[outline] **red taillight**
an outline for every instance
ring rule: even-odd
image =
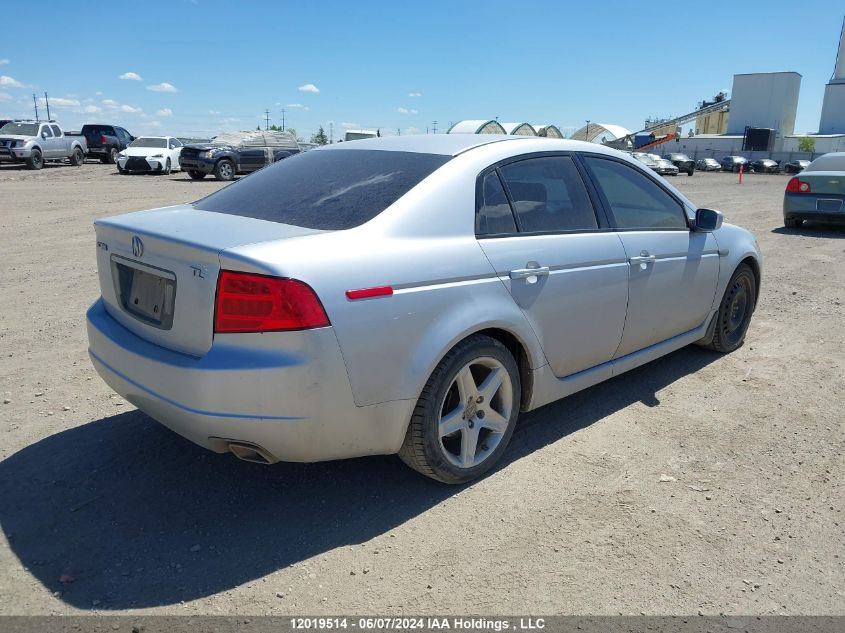
[[[347,290],[345,294],[349,300],[354,300],[378,297],[387,296],[392,296],[393,292],[393,288],[390,286],[383,286],[381,287],[374,287],[363,289]]]
[[[328,326],[330,322],[319,299],[310,286],[298,280],[248,273],[221,271],[218,280],[214,329],[215,333],[256,332],[298,330]]]
[[[786,191],[792,193],[811,193],[811,188],[809,183],[805,181],[801,180],[797,177],[792,177],[786,186]]]
[[[108,141],[105,135],[101,135],[100,142],[103,145],[107,145],[108,143]]]

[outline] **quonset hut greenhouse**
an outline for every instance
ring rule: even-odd
[[[495,120],[462,120],[451,126],[447,132],[451,134],[506,134],[505,128]]]

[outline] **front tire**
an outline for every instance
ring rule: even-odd
[[[460,343],[447,354],[435,369],[424,388],[412,415],[399,456],[404,463],[424,475],[444,483],[459,484],[476,479],[493,467],[504,452],[513,433],[520,409],[521,385],[517,362],[501,342],[483,335],[473,335]]]
[[[165,175],[169,175],[171,173],[172,167],[170,158],[168,158],[163,172]]]
[[[113,146],[110,150],[108,155],[105,161],[110,164],[117,164],[119,151],[115,148]]]
[[[203,172],[195,170],[190,170],[187,172],[190,178],[194,180],[201,180],[205,178],[206,174]]]
[[[754,310],[756,299],[756,279],[749,265],[741,264],[734,273],[729,282],[715,318],[717,319],[712,340],[704,346],[722,353],[729,353],[739,348],[743,343]]]
[[[36,148],[31,151],[30,157],[26,159],[26,164],[28,169],[35,170],[39,170],[43,168],[44,163],[42,154],[40,150]]]
[[[232,161],[226,159],[222,159],[215,164],[214,173],[215,178],[219,181],[230,181],[234,179],[235,175],[235,170]]]
[[[800,228],[803,224],[803,220],[797,218],[786,217],[784,220],[784,227],[792,229],[796,229]]]

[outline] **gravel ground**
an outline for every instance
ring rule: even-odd
[[[691,347],[523,417],[503,466],[484,480],[462,488],[444,487],[414,474],[390,456],[314,465],[257,466],[201,450],[147,418],[107,389],[87,359],[83,312],[98,297],[92,220],[115,213],[193,200],[221,186],[213,181],[191,182],[184,175],[119,177],[111,166],[89,163],[80,168],[50,167],[38,172],[0,166],[0,393],[0,614],[78,613],[86,611],[183,614],[389,613],[682,614],[845,614],[845,537],[842,488],[845,339],[845,230],[817,225],[794,231],[781,228],[782,176],[748,175],[741,187],[730,174],[700,174],[671,180],[698,204],[723,209],[727,218],[755,231],[765,257],[762,296],[744,347],[727,357]]]

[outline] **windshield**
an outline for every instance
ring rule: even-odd
[[[129,147],[138,147],[161,148],[167,148],[167,141],[165,138],[145,137],[141,137],[130,143]]]
[[[38,132],[38,123],[27,123],[11,122],[0,128],[0,134],[32,136],[37,136]]]
[[[330,149],[314,150],[285,159],[257,172],[194,203],[198,209],[322,230],[342,230],[361,225],[375,217],[451,158],[444,155],[395,151]]]
[[[634,157],[641,162],[647,165],[652,165],[654,164],[654,160],[650,157],[648,155],[642,154],[634,154]]]
[[[671,157],[672,160],[685,161],[691,160],[690,159],[687,155],[683,154],[672,154]]]
[[[845,171],[845,153],[833,153],[831,154],[824,155],[811,162],[805,169],[805,171]]]

